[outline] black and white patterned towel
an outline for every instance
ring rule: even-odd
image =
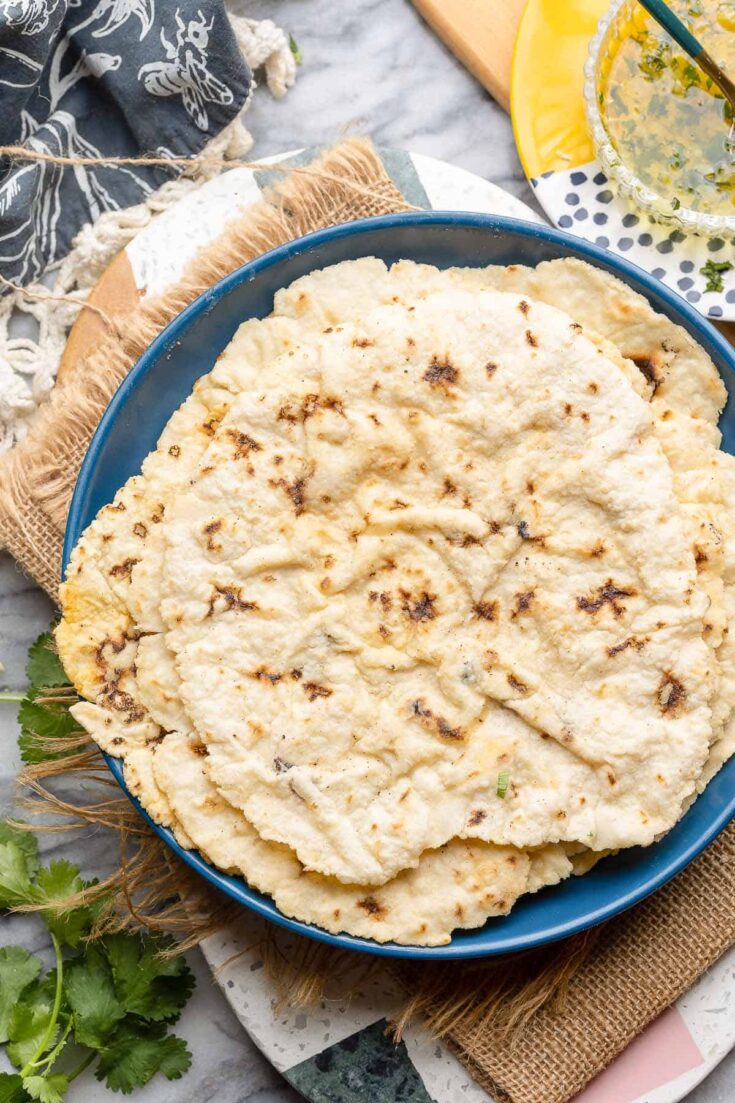
[[[204,145],[238,114],[248,98],[253,78],[238,48],[222,0],[0,0],[0,145],[23,145],[38,151],[75,158],[114,156],[190,157],[200,152]],[[11,163],[0,161],[0,271],[6,279],[26,284],[67,251],[79,228],[105,211],[137,204],[179,170],[146,166],[65,166],[31,161]]]

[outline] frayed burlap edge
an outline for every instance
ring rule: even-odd
[[[61,543],[72,490],[91,435],[116,388],[147,346],[183,308],[228,273],[265,252],[316,229],[351,220],[412,209],[390,181],[373,146],[365,139],[352,139],[335,146],[307,168],[283,169],[287,176],[268,191],[265,198],[228,223],[222,235],[198,254],[181,282],[117,322],[112,317],[108,339],[76,370],[60,380],[27,437],[0,461],[0,541],[56,601],[61,568]]]

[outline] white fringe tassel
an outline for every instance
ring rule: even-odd
[[[68,333],[81,308],[79,303],[53,299],[31,299],[19,290],[0,295],[0,455],[26,435],[34,415],[53,387]],[[126,209],[106,212],[93,224],[86,224],[77,235],[67,256],[52,269],[56,274],[53,296],[70,295],[85,300],[108,265],[135,235],[158,215],[218,173],[221,169],[196,165],[196,158],[191,171],[179,178],[165,183],[142,203]],[[286,34],[270,20],[257,21],[229,13],[238,44],[252,72],[262,69],[269,92],[279,99],[294,83],[297,67]],[[254,142],[241,117],[249,105],[249,98],[240,116],[210,142],[200,156],[244,159]],[[22,313],[36,321],[39,330],[35,337],[10,336],[10,321]],[[27,286],[29,291],[41,295],[50,291],[47,285],[36,283]]]

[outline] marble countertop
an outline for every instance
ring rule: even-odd
[[[519,164],[508,118],[433,35],[407,0],[278,0],[250,0],[241,4],[243,12],[255,18],[271,18],[293,33],[305,57],[297,84],[283,101],[275,102],[264,90],[255,97],[246,121],[256,140],[253,154],[265,156],[298,147],[327,143],[346,133],[369,133],[378,144],[402,147],[451,161],[490,179],[521,199],[535,205]],[[248,1039],[213,981],[198,951],[189,956],[199,984],[178,1028],[189,1041],[194,1057],[191,1072],[181,1081],[156,1080],[131,1098],[142,1103],[183,1103],[192,1099],[207,1103],[289,1103],[299,1098],[269,1065]],[[46,596],[22,575],[10,558],[0,552],[0,660],[5,666],[0,685],[23,688],[25,656],[30,642],[47,627],[54,609]],[[13,808],[15,774],[19,765],[14,706],[0,703],[0,815]],[[735,1096],[735,1052],[689,1098],[688,1103],[729,1103]],[[46,944],[40,923],[26,916],[2,918],[2,944],[21,943],[37,953]],[[108,838],[101,834],[85,838],[84,873],[100,874],[115,861]],[[73,1103],[98,1103],[109,1096],[88,1073],[74,1085]],[[73,859],[78,858],[78,836],[62,834],[46,837],[45,850]]]

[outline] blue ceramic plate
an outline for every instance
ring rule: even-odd
[[[485,215],[431,212],[380,217],[320,231],[272,251],[228,276],[185,309],[149,347],[115,394],[98,427],[81,468],[68,519],[64,551],[64,565],[84,528],[127,478],[138,471],[173,411],[186,399],[196,378],[209,370],[242,321],[271,313],[275,291],[310,271],[345,260],[374,255],[389,263],[405,258],[442,267],[520,264],[531,265],[561,257],[578,257],[615,274],[649,299],[654,308],[684,326],[712,357],[728,389],[728,402],[722,418],[723,448],[735,453],[735,416],[732,399],[735,388],[735,350],[694,309],[652,277],[616,256],[565,234],[524,222]],[[310,937],[341,947],[397,957],[444,959],[468,958],[520,950],[565,937],[615,915],[660,887],[691,861],[735,815],[735,758],[722,769],[688,813],[662,841],[648,848],[633,848],[601,863],[583,878],[572,878],[535,896],[522,898],[508,917],[490,920],[483,929],[458,932],[447,946],[432,948],[413,948],[330,934],[284,917],[270,899],[252,891],[242,879],[225,875],[194,853],[181,850],[170,831],[153,824],[133,798],[127,794],[155,830],[181,858],[222,891],[267,918]],[[109,768],[126,793],[120,761],[108,757]]]

